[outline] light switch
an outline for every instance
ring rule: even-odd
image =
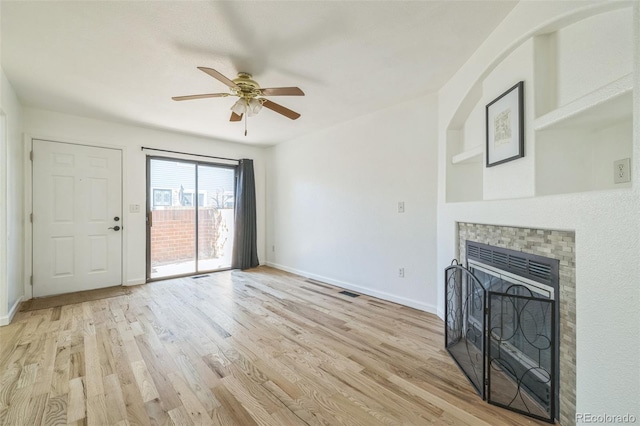
[[[405,212],[405,208],[404,203],[405,202],[402,201],[398,202],[398,213],[403,213]]]
[[[129,209],[130,213],[140,213],[140,205],[138,204],[130,204],[130,208]]]

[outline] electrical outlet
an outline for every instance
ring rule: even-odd
[[[631,178],[630,171],[630,158],[622,159],[614,162],[614,184],[630,182]]]
[[[405,206],[403,201],[399,201],[401,202],[398,202],[398,213],[404,213],[405,211]]]
[[[400,278],[404,278],[405,274],[405,272],[404,268],[399,268],[399,276]]]

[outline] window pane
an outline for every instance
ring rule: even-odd
[[[211,166],[198,165],[198,199],[199,203],[198,218],[198,271],[207,271],[230,268],[233,243],[234,227],[234,203],[235,169]]]
[[[150,278],[159,278],[196,272],[195,261],[195,208],[193,204],[193,196],[195,189],[195,164],[156,159],[151,159],[150,164],[150,175],[149,188],[152,223],[150,230],[150,243],[151,271]]]

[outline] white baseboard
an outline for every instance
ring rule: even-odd
[[[16,301],[6,316],[4,316],[0,317],[0,326],[4,326],[10,324],[14,316],[17,311],[19,306],[23,299],[23,296],[20,296]]]
[[[444,311],[440,309],[437,309],[437,313],[436,314],[440,319],[444,321],[445,315]]]
[[[129,280],[124,284],[122,285],[127,286],[133,286],[137,285],[144,284],[146,283],[146,279],[142,278],[137,278],[139,279],[133,279]]]
[[[364,294],[384,300],[396,303],[430,313],[438,315],[436,306],[416,301],[411,299],[372,289],[347,282],[311,273],[271,262],[266,262],[266,265],[278,269],[308,278],[340,287],[348,290],[352,290]]]

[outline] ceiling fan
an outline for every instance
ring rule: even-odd
[[[245,127],[246,125],[246,116],[251,116],[255,115],[264,107],[272,110],[292,120],[299,118],[300,114],[265,98],[262,96],[304,96],[304,92],[300,88],[296,87],[261,88],[257,82],[253,80],[251,74],[243,72],[238,72],[238,77],[232,80],[226,77],[219,72],[211,68],[203,67],[197,67],[202,71],[221,82],[229,87],[231,93],[222,93],[202,94],[172,97],[173,100],[178,101],[208,98],[235,96],[239,98],[231,108],[232,113],[230,119],[231,122],[241,121],[245,114]]]

